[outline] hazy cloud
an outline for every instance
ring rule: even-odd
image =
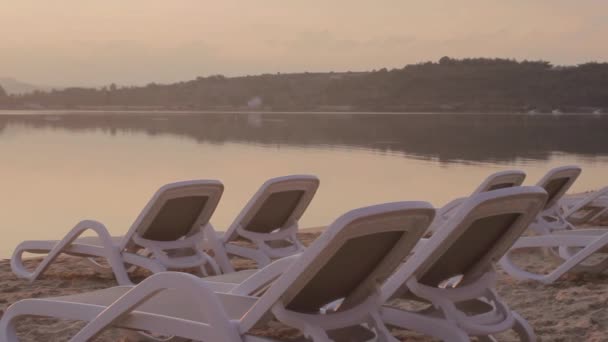
[[[394,0],[368,1],[324,0],[294,1],[266,0],[261,2],[226,0],[221,2],[198,0],[163,1],[157,0],[108,0],[103,2],[19,0],[2,2],[0,14],[0,76],[10,76],[34,83],[56,85],[144,84],[150,82],[171,82],[212,74],[234,75],[282,72],[364,70],[399,67],[412,63],[437,59],[445,55],[456,57],[505,57],[523,59],[545,59],[557,64],[575,64],[591,60],[604,61],[608,60],[608,45],[604,42],[608,34],[608,2],[596,0],[578,2],[562,0],[514,1],[493,0],[433,1],[417,2]]]

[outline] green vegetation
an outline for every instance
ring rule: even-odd
[[[38,91],[23,95],[11,95],[3,107],[82,108],[143,108],[229,110],[248,109],[284,111],[334,110],[383,111],[524,111],[532,110],[549,111],[557,108],[563,111],[585,111],[608,107],[608,63],[587,63],[576,66],[556,67],[545,61],[518,61],[506,59],[455,59],[444,57],[437,62],[427,62],[391,70],[383,69],[369,72],[270,74],[229,78],[220,75],[196,78],[190,81],[164,85],[153,83],[143,87],[119,87],[112,85],[100,89],[88,88],[70,88],[45,92]]]

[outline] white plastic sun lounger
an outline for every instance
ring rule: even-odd
[[[470,341],[469,336],[476,336],[482,341],[495,341],[491,335],[511,329],[515,330],[522,341],[535,341],[535,334],[527,322],[507,306],[495,291],[496,277],[494,264],[509,248],[526,229],[543,207],[548,194],[540,187],[513,187],[473,195],[461,204],[461,209],[428,239],[421,249],[417,249],[413,256],[388,280],[382,290],[384,300],[399,298],[428,304],[427,308],[417,311],[412,311],[387,305],[383,306],[382,317],[387,325],[420,332],[445,341]]]
[[[395,341],[380,319],[381,296],[380,287],[408,255],[434,217],[434,210],[430,204],[422,202],[395,202],[353,210],[339,218],[299,256],[293,256],[288,267],[258,296],[251,296],[249,289],[227,293],[216,293],[205,279],[184,273],[164,272],[153,275],[136,286],[120,286],[88,293],[54,298],[21,300],[8,308],[0,322],[0,340],[7,342],[19,341],[14,327],[21,316],[32,315],[88,322],[70,341],[88,341],[110,326],[210,342],[265,341],[270,340],[249,335],[252,328],[263,324],[271,318],[298,329],[311,340],[316,342],[341,341],[361,341],[374,339],[374,334],[358,325],[364,322],[372,329],[379,341]],[[322,308],[337,301],[341,303],[335,311],[327,312]],[[336,332],[342,334],[342,338],[333,337]]]
[[[199,267],[203,274],[207,274],[208,268],[215,273],[221,272],[213,258],[204,253],[200,247],[203,240],[202,228],[211,226],[209,221],[218,204],[224,188],[221,182],[214,180],[194,180],[173,183],[163,186],[154,194],[125,235],[120,237],[113,237],[102,223],[90,220],[80,221],[62,240],[26,241],[17,246],[11,259],[11,266],[14,273],[19,277],[35,281],[61,253],[84,257],[100,268],[109,268],[96,262],[93,258],[98,257],[105,258],[114,274],[119,284],[131,284],[127,271],[129,265],[141,267],[156,273],[172,269]],[[47,254],[34,271],[28,270],[23,263],[23,256],[25,252],[36,254]],[[96,236],[80,237],[86,231],[93,231]]]
[[[549,199],[544,209],[539,216],[529,227],[539,235],[521,237],[501,260],[500,265],[505,271],[515,278],[525,280],[534,280],[544,283],[552,283],[564,274],[570,271],[581,271],[593,273],[598,273],[608,269],[608,258],[599,258],[588,261],[590,257],[599,253],[604,253],[608,243],[608,231],[604,228],[577,228],[564,218],[563,212],[559,206],[559,201],[581,172],[580,168],[576,166],[567,166],[553,169],[537,184],[546,189],[549,195]],[[524,248],[540,248],[548,251],[562,261],[560,265],[549,272],[544,274],[530,272],[517,265],[514,261],[512,256],[513,252]]]
[[[205,234],[206,238],[205,248],[214,251],[218,263],[224,272],[233,272],[232,266],[225,255],[234,255],[253,260],[261,267],[269,264],[273,260],[299,253],[305,248],[296,237],[298,230],[298,221],[302,216],[313,198],[319,185],[319,179],[311,175],[292,175],[270,179],[265,182],[249,201],[225,233],[215,231],[212,226],[207,226]],[[248,247],[234,242],[247,241],[254,246]]]
[[[551,199],[547,205],[534,229],[544,233],[558,230],[575,229],[577,225],[588,224],[600,218],[608,212],[608,187],[586,194],[575,196],[565,196],[566,193],[580,175],[582,171],[580,167],[572,165],[555,168],[551,170],[539,181],[537,185],[544,187],[550,194]]]
[[[517,170],[504,170],[491,174],[474,190],[470,196],[489,191],[521,185],[525,179],[526,175],[523,171]],[[460,208],[460,205],[469,197],[460,197],[449,202],[437,210],[437,214],[435,220],[431,226],[430,230],[434,231],[439,227],[443,226],[448,219]]]
[[[519,187],[490,193],[474,195],[462,204],[462,211],[449,220],[443,228],[429,239],[419,241],[414,256],[409,258],[388,281],[382,290],[385,300],[399,297],[427,302],[436,307],[420,312],[410,312],[387,306],[383,308],[383,317],[387,324],[423,333],[449,341],[469,341],[469,335],[474,335],[484,340],[492,340],[490,335],[513,328],[520,335],[521,341],[535,341],[535,335],[527,322],[503,302],[494,291],[496,280],[493,263],[508,249],[540,211],[546,198],[546,192],[540,187]],[[278,260],[258,271],[243,271],[205,278],[215,291],[253,295],[281,274],[294,261],[293,256]]]
[[[530,226],[531,229],[540,234],[545,234],[557,231],[574,229],[573,225],[565,219],[562,209],[559,203],[563,197],[581,173],[581,168],[577,166],[565,166],[552,169],[542,178],[535,184],[545,189],[548,194],[548,199],[544,209],[534,222]]]
[[[596,222],[600,219],[608,216],[608,186],[607,186],[599,190],[578,195],[565,197],[561,199],[560,204],[564,218],[574,225],[592,224]]]

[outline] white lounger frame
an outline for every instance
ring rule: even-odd
[[[250,292],[252,288],[261,286],[259,279],[248,280],[231,293],[214,293],[213,285],[200,278],[184,273],[164,272],[153,275],[136,286],[118,287],[80,295],[42,299],[28,299],[17,302],[9,307],[0,321],[0,340],[7,342],[18,342],[15,327],[18,318],[27,315],[52,317],[89,322],[71,341],[77,342],[90,340],[107,328],[113,326],[208,342],[269,341],[268,339],[247,335],[251,329],[269,318],[269,314],[285,324],[299,329],[314,342],[330,342],[329,331],[365,323],[375,330],[377,341],[395,341],[380,319],[379,312],[381,301],[380,285],[396,270],[427,228],[434,216],[434,210],[430,204],[423,202],[396,202],[353,210],[339,218],[300,255],[276,262],[289,266],[267,273],[274,281],[259,297],[237,294]],[[349,263],[347,272],[365,270],[364,278],[330,283],[321,291],[314,282],[326,267],[334,268],[342,264],[340,251],[352,241],[369,236],[385,236],[398,232],[398,238],[389,249],[382,249],[381,259],[374,261],[368,274],[365,263]],[[188,304],[200,310],[200,321],[161,314],[170,307],[169,303],[154,306],[154,301],[168,294],[186,296],[189,300]],[[332,300],[333,293],[348,295],[335,312],[325,313],[321,310],[307,313],[291,310],[290,305],[307,305],[311,290],[313,300],[325,296],[322,300]],[[108,304],[93,304],[109,293],[111,297]],[[243,306],[247,307],[236,317],[229,313]],[[170,310],[180,310],[179,306]]]
[[[595,254],[602,251],[608,244],[608,230],[599,228],[577,228],[565,219],[563,211],[559,203],[561,198],[576,179],[582,170],[576,166],[563,166],[551,170],[538,182],[539,186],[546,187],[552,182],[557,182],[561,179],[566,181],[561,182],[562,186],[558,189],[553,189],[555,193],[551,200],[547,203],[544,210],[530,227],[539,236],[525,236],[520,238],[511,249],[500,261],[501,268],[515,278],[523,280],[534,280],[547,284],[552,283],[569,271],[581,271],[593,273],[604,272],[608,267],[608,257],[592,263],[585,263],[586,259]],[[547,274],[532,273],[518,266],[514,261],[512,257],[513,252],[526,248],[540,248],[548,251],[563,262]]]
[[[494,341],[492,335],[512,328],[516,331],[522,341],[535,341],[536,337],[532,329],[526,321],[503,302],[495,290],[496,276],[494,269],[494,262],[503,255],[524,231],[528,225],[541,210],[547,197],[546,193],[541,187],[512,187],[477,194],[470,197],[461,205],[461,209],[453,216],[424,243],[423,248],[417,248],[414,254],[386,283],[382,290],[384,300],[401,297],[408,298],[408,294],[412,294],[427,301],[433,306],[429,309],[421,312],[414,312],[389,306],[383,306],[382,317],[386,324],[424,333],[443,340],[457,342],[470,341],[470,336],[476,336],[483,341]],[[455,275],[445,280],[444,287],[429,286],[419,282],[429,270],[437,266],[449,267],[450,261],[441,260],[444,253],[454,246],[458,246],[459,240],[478,220],[503,215],[515,214],[519,215],[492,245],[469,265],[465,274]],[[488,309],[472,315],[461,310],[461,305],[469,302],[482,303]],[[465,246],[456,248],[468,248],[463,240],[460,244]],[[451,255],[456,258],[461,254]]]
[[[221,272],[215,260],[202,251],[203,232],[201,228],[211,227],[210,219],[217,206],[223,191],[222,183],[215,180],[192,180],[167,184],[160,188],[149,201],[125,235],[119,238],[113,238],[102,223],[90,220],[82,220],[60,241],[25,241],[17,246],[11,259],[11,268],[18,277],[33,281],[42,275],[60,254],[66,254],[84,257],[99,268],[108,268],[112,270],[119,284],[124,285],[132,284],[127,271],[129,265],[141,267],[155,273],[173,269],[199,267],[205,275],[209,267],[215,273]],[[173,199],[181,199],[187,197],[200,197],[207,198],[202,209],[185,235],[176,236],[176,240],[162,241],[145,239],[146,233],[166,203]],[[34,271],[28,270],[23,263],[23,253],[47,254]],[[189,256],[171,256],[170,250],[188,249],[193,254]],[[95,262],[94,257],[104,258],[110,267]],[[97,235],[93,237],[79,238],[84,232],[91,231]],[[173,232],[167,231],[168,236]]]
[[[504,170],[491,174],[474,190],[470,196],[485,192],[509,187],[520,186],[526,178],[526,174],[520,170]],[[449,202],[442,207],[437,209],[437,214],[435,220],[431,226],[431,231],[435,231],[439,227],[445,224],[446,221],[458,210],[460,206],[468,197],[460,197]]]
[[[599,190],[584,194],[562,198],[560,205],[565,219],[574,225],[589,224],[595,222],[608,214],[608,185]]]
[[[319,180],[316,176],[308,175],[292,175],[269,179],[264,183],[249,201],[229,227],[225,233],[217,232],[210,226],[206,227],[205,235],[206,239],[205,248],[214,251],[218,263],[225,273],[232,272],[233,268],[226,255],[234,255],[253,260],[261,267],[268,265],[272,260],[300,253],[304,248],[296,235],[298,231],[298,222],[312,200],[319,186]],[[275,194],[289,192],[301,191],[302,193],[297,204],[293,209],[282,226],[278,227],[268,227],[274,230],[268,233],[259,233],[247,230],[247,227],[263,207],[266,201]],[[243,238],[251,242],[254,247],[247,247],[231,243]],[[276,248],[271,245],[275,241],[282,241],[287,242],[288,246]]]
[[[594,263],[585,263],[586,259],[599,252],[602,252],[608,244],[608,231],[605,229],[578,229],[574,230],[560,231],[538,236],[531,236],[521,237],[504,257],[500,261],[500,265],[502,269],[515,278],[522,280],[535,280],[546,284],[550,284],[554,282],[567,272],[576,271],[594,273],[600,273],[608,269],[608,258],[604,258]],[[524,249],[526,248],[539,248],[548,249],[552,251],[557,249],[557,254],[563,262],[548,273],[544,274],[535,273],[527,271],[517,265],[513,260],[511,254],[519,249]]]

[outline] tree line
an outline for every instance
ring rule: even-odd
[[[426,62],[389,70],[383,69],[366,72],[267,74],[254,76],[230,77],[216,75],[170,84],[150,84],[140,87],[111,85],[99,88],[75,87],[45,92],[41,91],[20,95],[9,95],[0,89],[0,105],[4,108],[151,108],[197,110],[239,110],[246,109],[288,111],[343,110],[366,111],[548,111],[556,109],[564,111],[580,111],[608,109],[608,63],[591,62],[574,66],[555,66],[545,61],[519,61],[508,59],[475,58],[459,59],[444,57],[436,62]]]

